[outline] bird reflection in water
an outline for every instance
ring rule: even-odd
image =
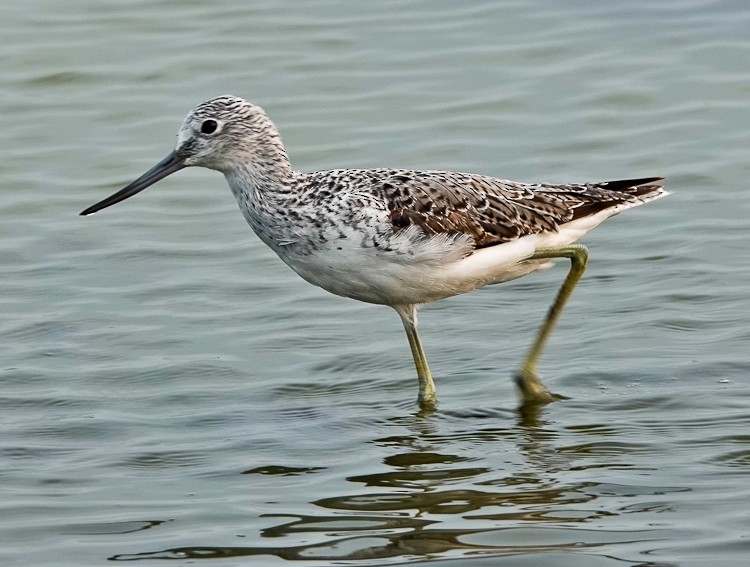
[[[290,561],[396,561],[485,556],[498,557],[523,554],[589,552],[605,543],[651,541],[659,536],[650,529],[639,533],[601,530],[598,520],[619,515],[594,502],[603,495],[596,482],[571,480],[576,476],[569,473],[582,455],[557,447],[559,432],[539,415],[539,405],[517,413],[501,409],[435,413],[425,410],[385,422],[396,431],[393,435],[375,439],[371,442],[389,453],[383,459],[384,470],[346,477],[347,484],[363,487],[353,493],[310,501],[314,513],[260,516],[279,523],[261,531],[260,537],[283,541],[281,546],[213,546],[199,545],[112,556],[111,560],[164,559],[198,559],[258,556],[271,556]],[[295,476],[318,473],[315,468],[262,467],[245,472],[250,475]],[[580,451],[587,452],[586,445],[579,444]]]

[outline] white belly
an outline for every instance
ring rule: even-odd
[[[601,214],[562,225],[557,232],[526,236],[514,241],[470,252],[471,246],[466,239],[442,236],[426,239],[417,239],[406,231],[401,241],[395,243],[390,251],[363,246],[354,239],[350,238],[319,249],[312,255],[279,254],[285,262],[307,281],[334,294],[371,303],[391,305],[422,304],[468,292],[486,285],[509,281],[549,265],[549,260],[528,260],[538,248],[560,246],[573,243],[589,230],[609,216]]]

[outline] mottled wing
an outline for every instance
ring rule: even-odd
[[[392,224],[396,230],[415,225],[421,228],[425,234],[455,233],[466,234],[473,239],[477,248],[487,247],[516,239],[525,235],[556,231],[561,224],[628,202],[640,203],[663,192],[658,177],[588,184],[555,185],[551,184],[523,184],[480,175],[435,171],[409,171],[403,170],[379,178],[379,190],[387,204]]]

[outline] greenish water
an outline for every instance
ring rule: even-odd
[[[750,6],[742,2],[395,2],[149,2],[9,0],[1,9],[0,283],[0,565],[79,566],[131,560],[141,565],[392,565],[410,563],[485,566],[745,565],[750,551],[750,330],[750,251],[747,246],[750,186]],[[522,181],[579,181],[666,175],[671,196],[612,219],[586,237],[592,261],[542,359],[541,372],[552,389],[571,398],[533,414],[519,413],[511,377],[564,274],[564,267],[426,307],[421,313],[422,333],[441,396],[436,413],[419,414],[411,358],[399,321],[390,310],[333,297],[303,282],[259,242],[246,225],[219,174],[189,170],[96,217],[80,218],[77,212],[129,182],[168,152],[182,118],[197,102],[228,91],[263,105],[279,127],[298,169],[386,166],[474,171]]]

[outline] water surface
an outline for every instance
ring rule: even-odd
[[[2,21],[0,247],[0,559],[2,565],[98,566],[110,562],[237,565],[393,565],[410,563],[485,566],[744,565],[749,552],[750,374],[750,253],[746,245],[750,195],[750,8],[739,2],[471,2],[219,2],[9,1]],[[437,412],[419,413],[411,357],[398,319],[392,311],[331,296],[299,279],[256,239],[243,221],[221,176],[209,171],[184,171],[122,205],[85,219],[76,213],[125,184],[167,154],[185,112],[202,100],[228,91],[264,105],[281,131],[297,169],[386,166],[474,171],[522,181],[579,181],[665,175],[673,196],[616,217],[585,237],[592,261],[542,359],[541,372],[552,389],[571,398],[533,412],[519,412],[511,377],[565,272],[563,267],[423,308],[420,325],[441,396]]]

